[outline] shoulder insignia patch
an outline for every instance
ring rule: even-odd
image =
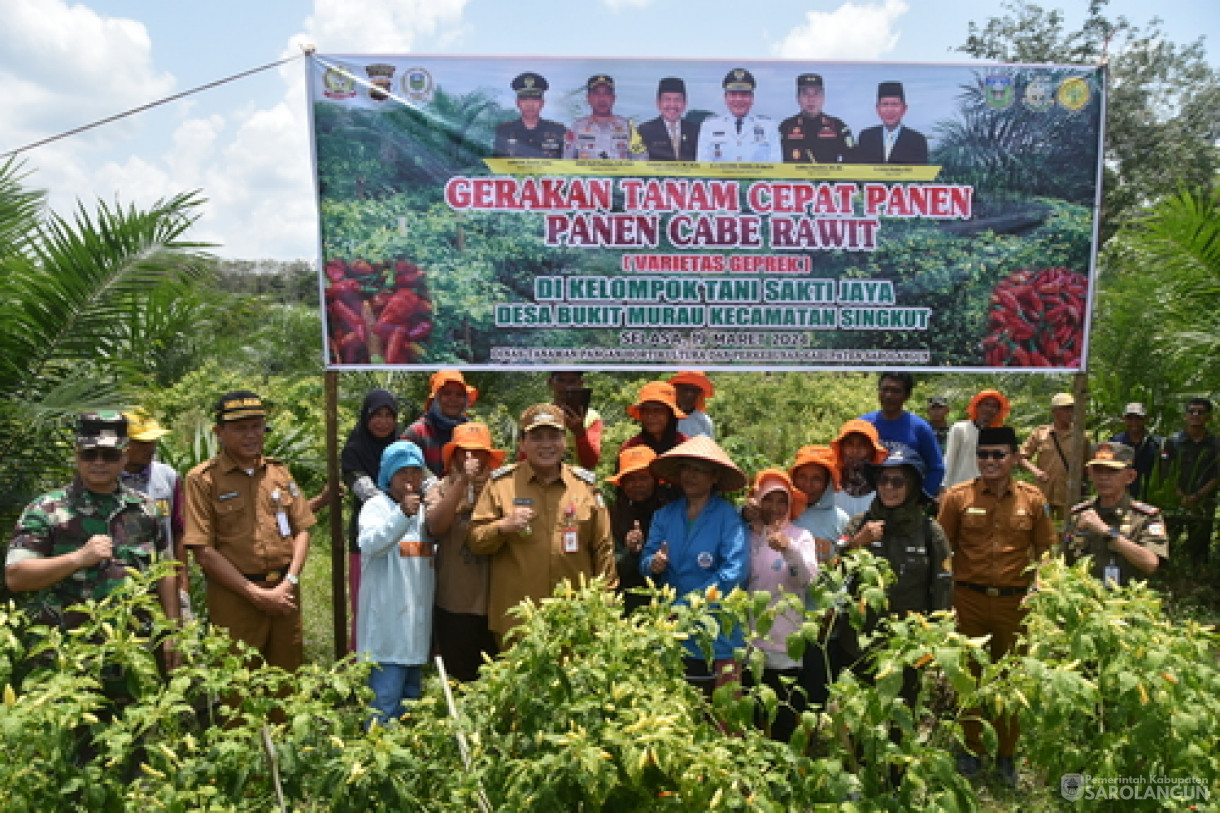
[[[1138,501],[1131,500],[1131,507],[1138,512],[1147,515],[1154,515],[1159,513],[1160,509],[1152,505]]]
[[[515,469],[517,465],[516,462],[499,467],[490,474],[490,479],[497,480],[512,473]]]
[[[592,472],[581,467],[572,466],[571,469],[572,473],[578,478],[590,485],[594,485],[596,482],[596,475]]]

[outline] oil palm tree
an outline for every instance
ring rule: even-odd
[[[80,203],[70,220],[45,210],[45,194],[26,188],[23,168],[11,160],[0,166],[0,341],[0,521],[9,522],[28,498],[67,476],[67,428],[71,416],[83,409],[121,406],[140,370],[147,367],[148,330],[140,328],[142,313],[172,295],[172,288],[198,278],[211,266],[200,245],[182,239],[199,215],[202,200],[196,193],[180,194],[144,209],[99,203],[92,212]]]

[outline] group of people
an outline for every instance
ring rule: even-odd
[[[521,117],[497,126],[493,157],[606,160],[802,163],[927,164],[929,143],[923,133],[902,124],[908,109],[904,84],[895,80],[878,83],[875,109],[882,124],[862,129],[858,143],[845,121],[824,112],[825,82],[819,73],[802,73],[794,81],[799,112],[781,121],[753,111],[757,81],[750,71],[741,67],[732,69],[722,80],[726,113],[697,122],[686,118],[688,103],[686,82],[680,77],[664,77],[658,82],[655,102],[659,115],[638,125],[615,112],[616,81],[608,74],[596,74],[586,81],[586,97],[591,113],[572,122],[569,127],[541,116],[549,83],[537,72],[523,72],[510,82]]]
[[[456,369],[432,374],[424,414],[404,427],[397,398],[385,389],[369,391],[340,457],[351,513],[349,532],[354,650],[374,664],[370,678],[376,718],[394,720],[421,691],[422,666],[437,652],[451,677],[470,682],[485,660],[512,643],[520,601],[548,597],[561,582],[596,579],[623,593],[626,613],[650,599],[632,589],[652,584],[672,586],[680,603],[697,593],[713,601],[738,587],[771,593],[778,615],[765,636],[748,629],[721,629],[710,662],[692,642],[687,653],[687,677],[706,691],[742,677],[736,651],[748,645],[764,651],[764,679],[785,701],[768,731],[787,741],[806,705],[825,703],[829,687],[844,668],[869,679],[867,648],[843,617],[800,659],[791,658],[785,641],[805,620],[795,610],[818,578],[862,548],[887,561],[896,578],[887,589],[891,615],[953,608],[962,634],[987,637],[997,659],[1013,647],[1024,627],[1024,597],[1035,585],[1037,564],[1056,542],[1055,508],[1063,509],[1062,552],[1070,562],[1090,555],[1095,577],[1119,586],[1152,572],[1168,557],[1168,534],[1159,509],[1133,498],[1143,437],[1135,420],[1123,436],[1094,446],[1085,463],[1096,496],[1073,506],[1058,501],[1059,473],[1075,453],[1057,418],[1073,406],[1070,394],[1054,396],[1055,424],[1035,430],[1023,445],[1005,419],[1011,405],[1002,393],[988,388],[970,400],[967,420],[946,428],[944,458],[935,425],[905,409],[915,383],[908,373],[883,373],[878,380],[879,409],[846,421],[827,443],[801,446],[788,467],[764,467],[750,479],[717,442],[705,405],[716,389],[702,372],[686,371],[644,384],[626,411],[640,429],[619,447],[606,495],[593,472],[601,457],[603,422],[578,371],[554,371],[548,376],[552,397],[519,415],[517,452],[495,448],[489,427],[469,417],[479,393]],[[42,623],[72,627],[71,603],[108,594],[133,569],[192,552],[207,580],[208,617],[273,665],[295,670],[303,658],[298,580],[306,561],[314,512],[327,495],[307,500],[282,462],[265,456],[266,409],[258,394],[242,390],[221,396],[212,409],[220,453],[179,479],[150,452],[164,431],[147,414],[82,414],[76,430],[76,479],[29,504],[10,543],[4,578]],[[1216,443],[1205,427],[1211,403],[1191,401],[1187,426],[1172,454],[1202,480],[1179,481],[1196,502],[1216,499]],[[1015,783],[1016,720],[994,720],[999,737],[996,766],[1004,780]],[[979,771],[984,753],[979,725],[968,722],[958,769],[971,776]],[[180,577],[162,578],[157,594],[170,620],[188,610]],[[904,698],[918,689],[913,670],[903,681]],[[1035,484],[1013,478],[1016,466],[1029,468]],[[167,669],[178,655],[166,646]]]

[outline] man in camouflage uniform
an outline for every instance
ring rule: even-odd
[[[558,159],[563,157],[566,129],[562,124],[542,118],[540,114],[545,104],[544,93],[550,88],[547,80],[539,74],[532,72],[525,72],[514,78],[510,85],[516,96],[516,104],[521,114],[519,118],[496,126],[493,157],[547,158]]]
[[[1142,579],[1156,570],[1162,561],[1169,558],[1168,541],[1164,520],[1158,508],[1131,499],[1127,487],[1135,477],[1134,449],[1112,441],[1097,444],[1087,469],[1098,496],[1071,508],[1064,533],[1064,552],[1067,562],[1071,564],[1086,556],[1092,556],[1091,574],[1111,586],[1127,586],[1132,579]]]
[[[127,568],[144,571],[160,556],[170,554],[155,504],[145,496],[120,484],[119,478],[126,460],[127,422],[119,412],[101,411],[80,415],[76,426],[75,477],[71,484],[42,495],[27,506],[17,524],[6,559],[5,578],[9,590],[20,595],[21,603],[36,623],[72,630],[84,622],[86,615],[68,609],[73,605],[106,597],[128,579]],[[179,615],[178,589],[174,577],[168,576],[158,581],[158,597],[167,617],[176,620]],[[167,666],[176,666],[176,656],[166,649]]]

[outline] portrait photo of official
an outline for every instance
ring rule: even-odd
[[[883,124],[861,130],[855,162],[865,164],[903,164],[918,165],[928,163],[928,145],[926,137],[918,131],[904,125],[902,121],[908,110],[903,83],[896,81],[885,81],[878,84],[876,111]]]
[[[757,85],[755,78],[749,70],[740,67],[730,70],[722,82],[727,113],[709,118],[703,121],[700,127],[698,139],[697,160],[713,162],[780,162],[780,143],[779,132],[772,117],[752,113]]]
[[[547,80],[538,73],[524,72],[515,77],[509,85],[516,95],[516,105],[520,113],[520,118],[496,126],[493,157],[547,158],[558,159],[563,157],[566,129],[561,123],[541,118],[541,112],[545,104],[544,94],[550,88]]]
[[[855,144],[850,127],[841,119],[827,114],[823,110],[825,99],[825,89],[823,77],[816,73],[803,73],[796,78],[796,96],[800,112],[784,120],[779,127],[782,141],[783,161],[789,163],[844,163],[853,161],[852,154]]]
[[[667,77],[659,80],[656,98],[656,105],[660,115],[639,125],[638,132],[647,152],[648,161],[695,161],[699,125],[684,118],[688,103],[685,81],[681,78]]]

